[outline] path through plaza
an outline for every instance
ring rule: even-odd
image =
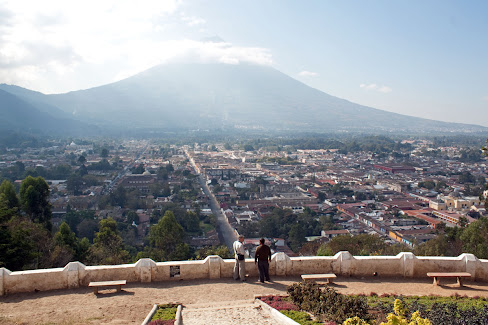
[[[257,324],[270,325],[279,325],[280,323],[273,319],[266,311],[262,309],[260,305],[251,300],[244,300],[240,301],[213,303],[186,305],[185,306],[182,311],[182,320],[185,325],[199,325],[203,324],[222,325],[253,325]]]

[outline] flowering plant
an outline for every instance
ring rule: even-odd
[[[273,308],[279,311],[284,310],[293,310],[298,311],[299,309],[296,305],[289,301],[283,300],[283,297],[279,296],[267,296],[259,298],[266,303]]]

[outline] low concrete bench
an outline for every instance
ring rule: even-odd
[[[432,277],[434,278],[433,283],[435,285],[439,285],[439,278],[457,278],[457,284],[461,287],[463,286],[462,281],[463,276],[468,278],[471,277],[471,274],[466,272],[430,272],[426,274],[428,277]]]
[[[334,274],[332,273],[330,274],[302,274],[301,277],[304,281],[313,280],[318,281],[323,280],[327,280],[328,285],[329,284],[333,283],[332,280],[338,277]]]
[[[91,282],[89,283],[89,287],[93,287],[94,289],[94,294],[98,294],[98,291],[99,287],[109,287],[116,286],[117,292],[119,292],[121,291],[121,287],[122,285],[126,285],[126,280],[118,280],[114,281],[109,281]]]

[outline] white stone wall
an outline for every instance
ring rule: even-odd
[[[0,268],[0,295],[24,292],[44,291],[49,290],[75,288],[86,286],[92,281],[124,280],[141,283],[178,280],[231,278],[233,275],[234,259],[223,260],[218,256],[208,256],[205,260],[188,261],[155,262],[150,259],[142,259],[134,264],[130,264],[107,266],[86,266],[78,262],[71,262],[63,268],[33,270],[27,271],[12,272],[4,268]],[[372,276],[375,271],[381,276],[388,277],[425,278],[427,272],[470,272],[474,280],[488,281],[488,260],[480,260],[471,254],[463,254],[457,257],[418,257],[411,253],[401,253],[395,256],[353,256],[348,252],[339,252],[335,256],[297,257],[289,257],[283,253],[274,254],[270,266],[270,274],[280,276],[297,276],[303,274],[326,273],[334,273],[339,276]],[[257,276],[258,272],[253,259],[246,259],[246,268],[249,276]]]

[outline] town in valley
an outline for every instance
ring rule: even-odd
[[[274,252],[283,252],[290,256],[309,255],[333,255],[339,250],[353,250],[354,255],[388,254],[426,249],[439,236],[454,228],[465,228],[485,215],[488,196],[486,166],[488,162],[480,147],[465,145],[448,137],[430,138],[393,139],[385,136],[367,136],[362,140],[354,140],[262,138],[231,142],[208,141],[172,143],[164,140],[63,139],[21,144],[3,148],[0,157],[0,176],[18,189],[26,177],[42,177],[49,186],[49,204],[52,215],[50,222],[54,234],[64,222],[79,241],[84,238],[85,246],[96,245],[103,219],[112,221],[116,226],[114,230],[121,240],[120,249],[125,253],[112,261],[124,263],[144,256],[164,260],[202,258],[213,253],[229,258],[229,248],[237,234],[244,234],[248,255],[252,256],[260,238],[264,236]],[[158,253],[150,232],[169,210],[180,230],[174,237],[174,248],[158,247],[166,253]],[[106,260],[97,260],[93,251],[87,248],[82,256],[73,246],[73,252],[61,258],[45,261],[44,267],[62,266],[72,258],[85,259],[86,263],[110,263]],[[363,246],[354,250],[352,243],[340,242],[338,238],[362,238]]]

